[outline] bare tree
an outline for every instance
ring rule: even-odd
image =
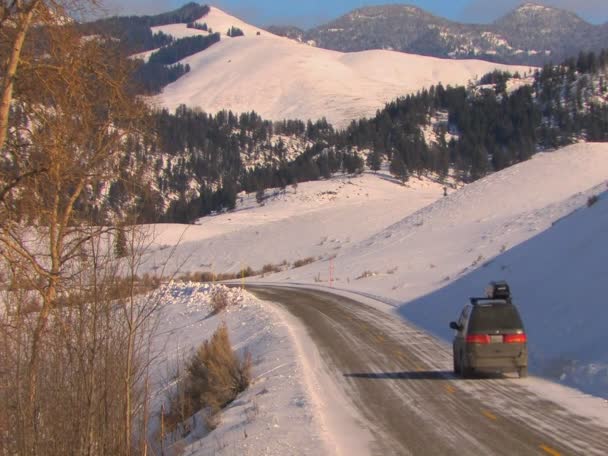
[[[57,25],[68,20],[68,11],[74,12],[85,8],[89,5],[93,6],[97,5],[97,0],[72,1],[66,0],[3,0],[0,4],[0,36],[2,43],[2,50],[5,57],[2,62],[2,76],[0,80],[0,147],[4,147],[8,134],[10,112],[18,70],[23,63],[23,48],[27,38],[33,28],[43,25]]]
[[[0,314],[0,359],[5,369],[0,368],[0,448],[7,448],[8,454],[130,454],[137,446],[133,423],[146,421],[146,377],[152,322],[159,303],[138,297],[137,273],[147,237],[135,228],[126,228],[128,251],[117,258],[112,237],[116,220],[95,216],[93,209],[103,206],[104,188],[119,175],[119,161],[127,140],[140,137],[145,108],[129,92],[131,65],[109,41],[99,38],[83,39],[74,26],[59,19],[63,6],[49,1],[13,1],[0,6],[0,49],[7,56],[1,82],[0,131],[0,272],[5,278]]]

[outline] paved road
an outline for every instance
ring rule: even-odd
[[[350,299],[323,292],[293,288],[248,287],[258,298],[280,304],[304,324],[332,373],[340,380],[339,384],[368,422],[375,439],[372,450],[374,454],[423,455],[608,455],[608,429],[600,427],[587,419],[573,415],[559,405],[535,395],[519,384],[522,380],[505,377],[468,379],[464,380],[454,377],[451,371],[451,353],[433,338],[393,316]]]

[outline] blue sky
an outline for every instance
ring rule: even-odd
[[[416,5],[436,15],[463,22],[489,22],[519,5],[523,0],[416,0],[402,1],[380,0],[217,0],[207,3],[218,7],[250,23],[261,26],[273,24],[292,25],[307,28],[327,22],[353,9],[364,6],[398,3]],[[167,11],[183,5],[187,0],[105,0],[109,14],[150,14]],[[573,11],[588,21],[595,23],[603,23],[608,21],[608,0],[536,0],[536,3],[541,3]]]

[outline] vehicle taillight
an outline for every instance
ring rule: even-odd
[[[505,334],[503,337],[503,342],[506,343],[526,343],[527,339],[526,334]]]
[[[489,335],[483,334],[472,334],[466,336],[466,341],[467,343],[478,344],[489,344],[491,339]]]

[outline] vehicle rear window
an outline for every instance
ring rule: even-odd
[[[523,329],[523,325],[518,312],[514,305],[502,303],[498,304],[495,303],[491,304],[480,304],[475,306],[472,313],[469,327],[469,331],[474,332],[513,330]]]

